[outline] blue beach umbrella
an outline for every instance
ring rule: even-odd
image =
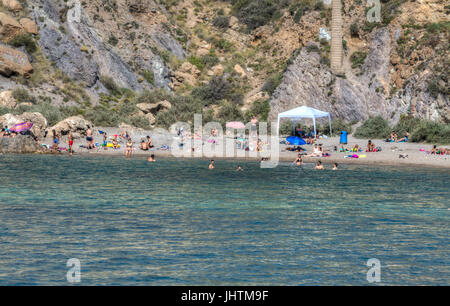
[[[293,145],[305,145],[306,143],[302,138],[295,136],[291,136],[287,138],[286,141]]]

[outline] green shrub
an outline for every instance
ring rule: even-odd
[[[230,23],[230,18],[226,16],[222,16],[218,15],[213,21],[213,25],[218,28],[224,30],[225,30],[229,27]]]
[[[203,62],[201,57],[194,56],[190,56],[187,60],[188,60],[188,62],[195,66],[200,70],[204,70],[202,69],[206,66],[205,65]]]
[[[401,139],[405,134],[407,132],[411,134],[413,130],[415,130],[419,125],[421,121],[420,119],[409,116],[402,115],[397,123],[393,128],[392,130],[396,132]]]
[[[187,59],[189,63],[196,66],[199,70],[203,70],[206,67],[211,67],[219,63],[219,60],[214,51],[213,51],[208,54],[201,57],[193,56],[191,56]]]
[[[111,77],[102,75],[101,77],[100,75],[100,80],[101,82],[110,93],[114,95],[120,95],[121,92],[119,87]]]
[[[93,123],[94,125],[107,127],[118,126],[121,122],[120,118],[117,112],[114,111],[104,106],[98,105],[100,106],[96,106],[93,108],[88,110],[85,115],[85,118]]]
[[[139,96],[138,95],[134,101],[134,104],[145,103],[152,103],[150,104],[156,103],[160,101],[167,100],[171,102],[172,96],[166,91],[162,89],[153,89],[152,91],[144,90]]]
[[[359,35],[359,28],[357,24],[358,23],[353,23],[352,25],[351,23],[350,29],[350,33],[352,37],[358,37]]]
[[[8,42],[11,46],[18,47],[25,47],[28,53],[32,54],[37,51],[37,45],[34,40],[30,34],[21,34],[23,35],[18,35]]]
[[[142,72],[142,75],[145,80],[150,84],[154,86],[155,85],[154,76],[154,75],[153,71],[148,71],[146,70]]]
[[[116,46],[118,43],[119,42],[117,38],[112,34],[111,34],[108,40],[108,43],[113,46]]]
[[[272,95],[275,91],[278,86],[282,83],[283,75],[280,73],[276,73],[278,74],[275,74],[270,77],[269,78],[263,86],[262,90],[266,92],[270,95]]]
[[[411,140],[414,142],[423,142],[439,144],[450,144],[450,125],[446,124],[423,120],[418,123],[414,128],[411,134]]]
[[[252,105],[249,110],[247,110],[244,117],[246,122],[250,122],[251,118],[254,116],[258,118],[261,122],[267,122],[269,113],[270,111],[270,107],[269,100],[256,100]]]
[[[332,124],[331,124],[333,136],[339,136],[341,131],[347,131],[349,135],[350,134],[352,133],[352,124],[341,119],[334,119],[336,120],[332,120]],[[317,127],[317,132],[323,134],[328,135],[330,134],[330,130],[329,123],[327,123]]]
[[[227,102],[223,102],[221,106],[219,111],[217,117],[223,126],[225,126],[226,122],[241,121],[243,120],[243,116],[242,113],[236,104]]]
[[[36,98],[33,96],[31,96],[28,90],[24,88],[15,88],[12,92],[12,94],[16,101],[20,103],[25,102],[36,103]]]
[[[176,96],[171,100],[172,106],[170,110],[163,112],[157,114],[156,119],[156,125],[164,127],[168,127],[172,124],[178,122],[182,122],[193,123],[194,114],[203,114],[203,106],[202,101],[190,96]]]
[[[367,138],[380,139],[384,139],[388,137],[390,132],[390,128],[388,123],[385,119],[380,116],[378,116],[367,119],[361,126],[356,129],[354,136],[358,138]]]
[[[199,100],[203,101],[204,105],[207,106],[213,104],[218,104],[223,100],[229,97],[232,93],[232,89],[233,89],[232,85],[226,78],[213,76],[209,83],[201,87],[196,88],[192,91],[192,95]]]
[[[362,51],[356,51],[358,52],[354,52],[351,56],[350,59],[352,63],[352,68],[355,69],[360,67],[363,65],[367,55],[367,53]]]
[[[279,14],[279,9],[277,1],[269,0],[239,0],[234,2],[234,9],[240,21],[246,25],[249,30],[255,29],[268,23],[272,20]]]

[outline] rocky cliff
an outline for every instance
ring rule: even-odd
[[[52,126],[67,117],[82,116],[97,125],[118,125],[122,123],[143,127],[167,125],[177,120],[190,120],[186,113],[202,112],[208,120],[246,120],[252,116],[275,119],[278,112],[302,105],[307,105],[329,111],[336,117],[353,123],[380,114],[393,123],[403,114],[449,123],[450,119],[448,92],[449,6],[439,0],[381,0],[381,20],[372,22],[367,19],[370,9],[365,0],[342,0],[341,19],[338,23],[333,23],[331,1],[315,0],[275,0],[221,1],[193,0],[178,1],[160,0],[33,0],[1,0],[0,8],[0,115],[10,113],[41,112]],[[159,103],[164,100],[174,106],[165,111],[145,113],[137,105]],[[342,43],[342,50],[336,39],[331,43],[333,24],[342,24]],[[337,58],[341,68],[332,70]],[[339,50],[339,56],[333,58],[333,50]]]

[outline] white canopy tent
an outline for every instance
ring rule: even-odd
[[[314,135],[317,135],[316,130],[316,118],[319,118],[328,117],[330,126],[330,134],[332,134],[331,119],[330,113],[321,111],[310,107],[305,106],[301,106],[301,107],[290,110],[279,114],[278,117],[278,126],[277,130],[279,134],[280,123],[280,119],[283,118],[288,118],[293,120],[294,128],[295,130],[295,120],[304,119],[304,118],[308,118],[313,120],[314,128]]]

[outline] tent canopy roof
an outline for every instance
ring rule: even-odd
[[[289,118],[293,119],[308,118],[315,118],[328,117],[331,115],[327,112],[325,112],[309,107],[305,106],[301,106],[301,107],[296,108],[279,114],[278,117],[281,118]]]

